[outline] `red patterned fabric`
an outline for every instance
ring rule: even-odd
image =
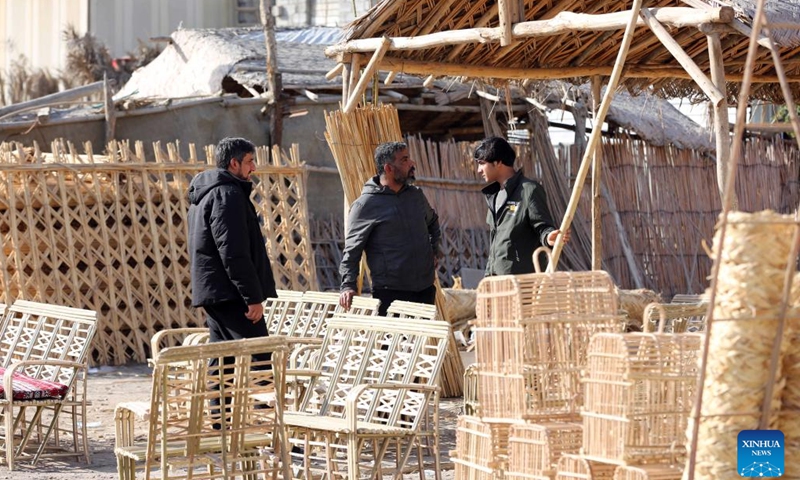
[[[58,383],[45,380],[34,379],[16,371],[13,376],[12,383],[13,391],[12,396],[14,400],[50,399],[57,398],[62,398],[67,394],[68,386]],[[4,387],[0,380],[0,398],[6,398]],[[4,374],[5,368],[0,367],[0,379]]]

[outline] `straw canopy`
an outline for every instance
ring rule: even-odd
[[[412,74],[490,79],[497,83],[558,78],[570,79],[611,74],[632,8],[632,0],[562,1],[514,0],[384,0],[352,23],[343,41],[326,49],[326,54],[347,63],[350,54],[377,51],[384,36],[391,39],[391,44],[379,62],[379,69]],[[733,99],[742,80],[755,2],[742,0],[653,0],[642,9],[626,61],[622,84],[634,91],[652,88],[655,93],[667,97],[698,96],[704,92],[697,82],[698,74],[709,77],[711,69],[708,34],[719,35],[729,98]],[[800,93],[800,29],[800,0],[785,0],[780,2],[767,2],[767,20],[773,24],[773,36],[795,94]],[[754,71],[753,97],[783,102],[775,67],[763,39]],[[687,63],[695,64],[698,69],[687,68]]]

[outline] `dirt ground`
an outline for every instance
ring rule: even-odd
[[[54,480],[112,480],[117,478],[116,461],[113,451],[115,434],[114,427],[114,409],[117,403],[129,401],[149,401],[151,369],[143,364],[116,367],[103,367],[91,369],[88,379],[88,397],[92,403],[88,410],[87,427],[92,459],[91,464],[87,466],[84,461],[69,459],[41,459],[36,466],[31,466],[25,462],[15,464],[14,471],[9,472],[7,465],[0,465],[0,480],[25,480],[29,479]],[[461,414],[462,398],[442,400],[440,408],[441,428],[441,456],[443,471],[443,479],[452,479],[452,463],[449,457],[449,451],[455,448],[455,428],[457,415]],[[416,473],[405,477],[418,479],[420,475]],[[426,477],[433,478],[433,471],[426,471]],[[141,439],[146,438],[146,431],[141,429]]]

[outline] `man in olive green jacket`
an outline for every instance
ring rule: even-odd
[[[534,272],[532,254],[540,246],[553,246],[560,232],[554,225],[547,204],[544,189],[539,183],[524,177],[520,171],[515,171],[513,166],[517,154],[505,139],[498,137],[490,137],[483,140],[475,149],[474,158],[478,165],[478,171],[489,184],[482,191],[486,197],[488,206],[487,222],[490,227],[490,251],[485,272],[486,276],[530,273]],[[564,240],[569,238],[568,232]]]

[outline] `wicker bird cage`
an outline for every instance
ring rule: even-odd
[[[681,480],[684,469],[679,466],[673,465],[647,465],[645,466],[619,466],[615,471],[614,476],[614,480]]]
[[[475,323],[476,355],[478,370],[478,395],[482,420],[490,422],[514,422],[522,419],[533,422],[577,420],[582,399],[579,375],[585,364],[587,345],[592,334],[600,332],[621,332],[625,318],[617,314],[616,289],[606,272],[591,272],[568,272],[490,277],[483,280],[478,289],[477,311],[478,317]]]
[[[569,454],[563,454],[558,462],[555,480],[612,480],[616,466],[614,465],[590,460],[577,455]]]
[[[535,424],[513,425],[509,433],[508,464],[504,478],[511,480],[550,480],[555,474],[558,461],[561,455],[565,453],[577,454],[580,448],[582,439],[582,426],[577,423],[547,423],[545,424]]]
[[[673,463],[685,454],[685,431],[689,412],[695,399],[699,372],[697,363],[701,345],[701,336],[697,334],[632,333],[628,334],[598,334],[592,338],[588,352],[587,374],[583,381],[585,385],[585,404],[582,412],[584,432],[582,453],[586,458],[623,465]]]
[[[464,376],[464,394],[463,398],[464,408],[464,415],[471,416],[480,417],[480,404],[479,404],[477,391],[478,385],[478,368],[476,364],[472,364],[465,369]]]
[[[486,423],[475,417],[467,416],[460,416],[457,421],[456,438],[457,451],[451,452],[451,458],[455,466],[454,473],[455,480],[491,480],[501,475],[506,466],[508,458],[508,444],[510,424],[492,424]]]

